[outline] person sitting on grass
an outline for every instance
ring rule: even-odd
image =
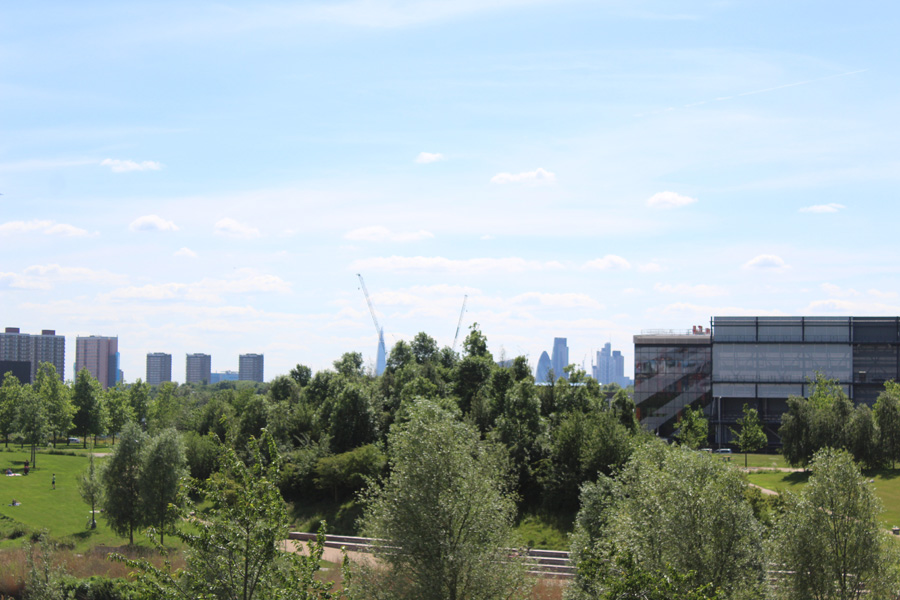
[[[19,506],[20,504],[17,500],[13,499],[10,505],[11,506],[16,507],[14,506]]]

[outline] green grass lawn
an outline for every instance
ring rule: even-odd
[[[876,493],[883,503],[885,511],[881,515],[882,522],[889,527],[900,524],[900,469],[882,469],[862,472],[864,476],[873,479]],[[749,473],[747,477],[750,483],[779,492],[787,490],[798,492],[808,481],[809,473],[803,472],[762,472],[758,473]]]
[[[574,525],[573,521],[574,515],[562,516],[539,514],[526,514],[521,516],[515,527],[514,534],[518,545],[533,548],[551,550],[569,550],[570,543],[568,535],[573,529]]]
[[[120,546],[128,541],[115,535],[101,517],[97,518],[98,528],[92,531],[87,528],[90,508],[81,498],[77,486],[77,480],[88,465],[88,457],[84,455],[55,455],[39,453],[36,462],[38,467],[32,468],[29,475],[12,477],[0,475],[0,532],[5,536],[0,541],[0,549],[21,546],[22,538],[12,539],[5,537],[11,529],[23,526],[30,532],[47,529],[54,539],[72,542],[77,549],[97,545]],[[0,451],[0,473],[5,473],[8,467],[21,474],[24,461],[30,457],[28,449],[21,451],[16,448],[11,452]],[[51,488],[52,473],[56,473],[56,490]],[[9,506],[14,498],[21,506]],[[142,537],[136,534],[136,542]]]
[[[790,466],[786,462],[781,454],[755,454],[751,453],[747,455],[747,467],[770,468],[789,468]],[[732,463],[744,467],[744,455],[736,452],[732,457]]]

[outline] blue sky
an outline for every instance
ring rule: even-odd
[[[145,376],[146,352],[172,352],[175,380],[183,380],[185,352],[210,352],[214,370],[236,369],[240,352],[265,352],[267,380],[299,362],[324,369],[344,351],[358,350],[372,363],[378,339],[355,274],[363,273],[389,345],[425,330],[443,345],[451,344],[464,294],[469,294],[465,323],[479,322],[496,356],[526,354],[534,365],[556,335],[569,338],[570,360],[580,364],[608,340],[633,361],[632,335],[646,329],[687,329],[717,314],[839,315],[900,314],[899,252],[893,231],[900,212],[895,196],[900,167],[895,4],[816,1],[339,0],[327,2],[89,2],[3,3],[0,21],[0,324],[35,333],[50,327],[68,336],[67,366],[73,365],[75,335],[118,335],[126,381]]]

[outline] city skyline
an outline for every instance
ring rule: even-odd
[[[574,364],[607,341],[625,351],[625,376],[631,376],[631,337],[644,329],[685,329],[717,315],[900,315],[900,250],[883,230],[900,216],[894,194],[900,158],[893,39],[900,6],[881,2],[862,10],[845,2],[801,0],[788,11],[779,3],[637,0],[628,3],[581,0],[402,0],[280,1],[251,6],[188,1],[164,5],[140,0],[127,3],[8,4],[0,21],[4,118],[0,124],[0,299],[6,323],[36,333],[48,327],[67,337],[69,379],[76,336],[117,336],[126,381],[145,373],[145,353],[162,350],[173,355],[173,379],[183,380],[181,356],[200,351],[229,360],[213,368],[238,370],[237,357],[248,349],[265,355],[268,380],[300,363],[321,371],[347,351],[358,351],[374,367],[379,338],[356,274],[364,277],[387,348],[424,330],[442,346],[452,346],[464,297],[468,298],[457,350],[473,322],[478,322],[496,359],[525,355],[533,366],[554,336],[566,336]]]

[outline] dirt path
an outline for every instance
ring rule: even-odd
[[[780,495],[779,492],[756,485],[757,484],[748,483],[749,486],[752,487],[759,489],[764,495],[776,495],[774,496]]]
[[[323,552],[322,559],[340,566],[343,560],[343,554],[340,548],[325,547]],[[305,556],[309,555],[309,550],[307,543],[290,540],[283,541],[283,549],[292,552],[297,552]],[[373,564],[375,560],[373,556],[367,553],[353,552],[347,552],[348,558],[352,561]]]

